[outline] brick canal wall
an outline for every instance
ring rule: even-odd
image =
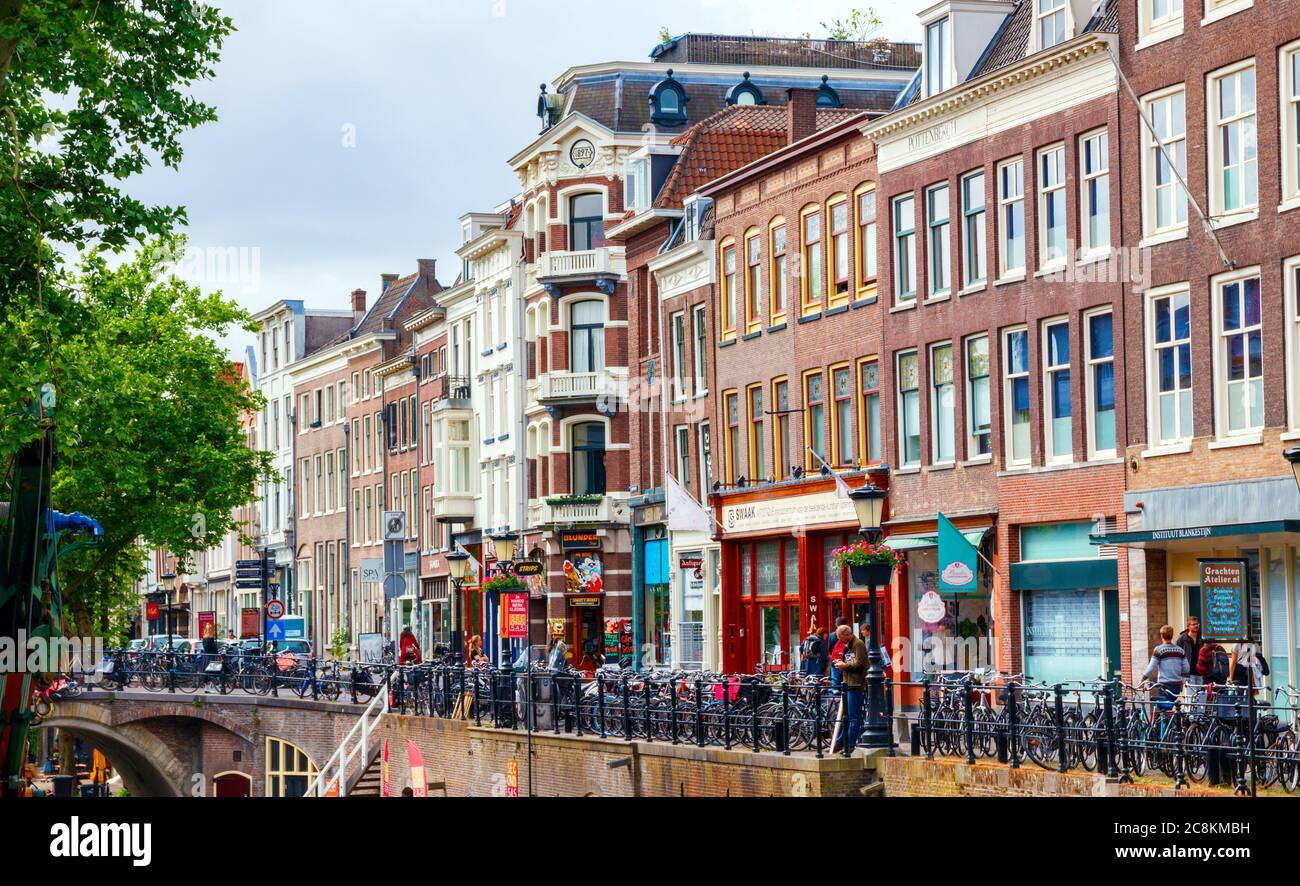
[[[858,795],[876,779],[865,759],[816,758],[692,746],[630,742],[544,733],[533,735],[533,793],[537,796],[609,796],[614,797],[835,796]],[[519,762],[520,795],[527,793],[527,735],[476,728],[472,722],[388,715],[383,721],[382,736],[390,741],[391,785],[395,794],[410,782],[406,740],[414,741],[424,756],[428,784],[445,783],[446,796],[505,796],[507,766],[511,758]],[[435,789],[430,796],[443,796],[443,790]]]
[[[928,760],[923,757],[880,758],[876,763],[886,797],[936,797],[1029,796],[1087,797],[1224,796],[1231,792],[1194,786],[1175,792],[1171,786],[1162,783],[1120,784],[1101,775],[1081,771],[1065,773],[1049,772],[1031,764],[1015,769],[1000,765],[981,763],[970,765],[955,760]]]

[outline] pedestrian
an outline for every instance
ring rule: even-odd
[[[468,653],[468,660],[472,666],[476,666],[490,664],[490,661],[483,651],[483,641],[481,635],[475,635],[470,638]]]
[[[837,630],[837,636],[843,647],[842,657],[832,664],[841,675],[843,691],[842,696],[843,719],[839,737],[846,755],[851,754],[855,748],[862,729],[863,690],[867,656],[866,646],[860,638],[855,637],[852,628],[842,624]],[[838,751],[833,745],[832,754]]]
[[[827,665],[826,633],[825,628],[817,628],[814,624],[803,644],[801,670],[804,675],[810,677],[824,677]]]
[[[1160,633],[1161,643],[1155,648],[1151,659],[1143,674],[1143,679],[1147,681],[1156,680],[1158,684],[1158,706],[1164,710],[1169,710],[1182,691],[1184,682],[1190,673],[1190,667],[1182,648],[1173,643],[1174,635],[1174,628],[1168,624],[1161,626]]]
[[[553,672],[560,672],[566,669],[567,663],[567,647],[561,638],[555,638],[548,653],[547,662],[547,667]]]
[[[835,621],[835,632],[833,645],[830,652],[830,663],[832,667],[830,674],[831,680],[831,691],[838,689],[842,680],[842,676],[839,669],[834,666],[835,662],[842,660],[846,645],[839,630],[848,626],[848,621],[843,617],[838,617]],[[851,640],[852,636],[851,628],[848,633]]]
[[[1204,701],[1204,679],[1200,674],[1198,668],[1201,648],[1204,644],[1201,634],[1201,626],[1199,618],[1195,616],[1188,616],[1185,630],[1180,634],[1175,642],[1183,651],[1190,668],[1190,672],[1186,682],[1192,702],[1197,705]]]
[[[399,665],[418,665],[422,663],[421,652],[418,641],[410,626],[404,626],[399,639]]]
[[[1258,644],[1252,643],[1236,643],[1231,652],[1229,666],[1230,682],[1239,686],[1248,686],[1253,694],[1257,695],[1270,671],[1268,664]]]

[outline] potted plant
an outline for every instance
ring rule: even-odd
[[[848,568],[854,585],[882,587],[890,584],[895,567],[903,562],[903,555],[882,544],[878,544],[867,541],[861,541],[855,544],[840,548],[833,553],[832,560],[833,565],[840,569]]]
[[[495,575],[483,583],[481,589],[485,593],[510,593],[527,591],[526,585],[516,576],[504,573]]]

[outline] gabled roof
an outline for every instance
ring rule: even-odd
[[[402,332],[400,324],[394,324],[400,314],[411,314],[426,310],[436,304],[438,295],[444,291],[444,287],[435,279],[416,273],[397,280],[388,286],[350,334],[355,338],[382,332]]]

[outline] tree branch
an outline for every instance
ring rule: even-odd
[[[4,38],[0,38],[0,102],[3,102],[7,88],[8,76],[13,56],[20,41],[18,36]],[[17,22],[21,14],[24,0],[0,0],[0,25],[9,25]]]

